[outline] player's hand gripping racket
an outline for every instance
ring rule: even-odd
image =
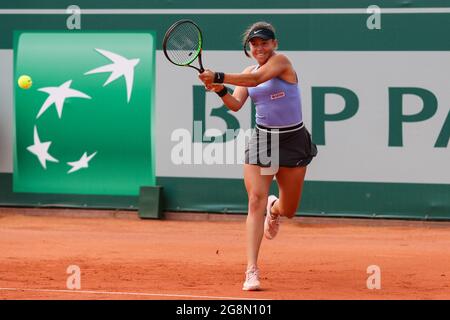
[[[192,20],[180,20],[173,24],[167,31],[164,37],[163,44],[163,50],[165,55],[170,62],[178,66],[187,66],[195,69],[200,73],[204,72],[201,56],[202,48],[202,34],[200,29]],[[191,65],[195,60],[198,57],[199,67]]]

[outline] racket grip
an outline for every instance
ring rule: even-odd
[[[203,66],[202,59],[202,50],[201,48],[198,56],[199,64],[200,71],[199,69],[200,74],[201,72],[202,74],[205,70]]]

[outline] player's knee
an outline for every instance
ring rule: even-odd
[[[259,211],[260,209],[265,207],[265,204],[267,200],[266,196],[256,193],[252,193],[250,194],[249,195],[249,210],[252,211]]]
[[[280,202],[279,207],[279,209],[282,215],[290,219],[294,217],[296,213],[296,209],[298,208],[291,206],[283,206]]]

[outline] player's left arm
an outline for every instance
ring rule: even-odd
[[[250,87],[254,87],[260,84],[273,78],[281,76],[284,73],[289,70],[292,66],[288,58],[284,55],[280,54],[277,54],[273,56],[262,66],[255,72],[251,73],[243,73],[239,74],[233,73],[226,73],[224,76],[224,83],[239,86]],[[198,76],[206,85],[208,85],[214,82],[214,72],[210,70],[207,70]]]

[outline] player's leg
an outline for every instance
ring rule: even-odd
[[[278,173],[276,174],[276,178],[279,189],[279,199],[275,201],[270,212],[275,215],[285,216],[289,218],[295,217],[294,216],[301,200],[303,185],[307,167],[295,167],[294,168],[280,167]]]
[[[248,212],[246,224],[247,238],[247,249],[248,267],[250,267],[257,264],[259,249],[263,234],[264,218],[267,201],[270,185],[273,179],[273,175],[261,175],[261,168],[256,165],[244,164],[244,179],[248,197]]]
[[[268,200],[267,207],[267,214],[265,219],[264,230],[265,237],[268,239],[272,239],[277,235],[279,228],[281,215],[289,218],[293,217],[299,205],[301,198],[304,179],[306,172],[306,166],[304,167],[296,167],[294,168],[280,167],[276,177],[279,189],[279,199],[271,195]]]
[[[264,231],[264,217],[270,185],[273,179],[273,175],[261,175],[261,168],[256,165],[244,164],[244,179],[248,197],[248,213],[246,223],[247,247],[247,278],[244,286],[244,290],[253,290],[259,288],[259,282],[257,272],[257,263],[260,246]],[[250,276],[249,280],[249,272],[257,273]],[[257,277],[251,280],[251,276]]]

